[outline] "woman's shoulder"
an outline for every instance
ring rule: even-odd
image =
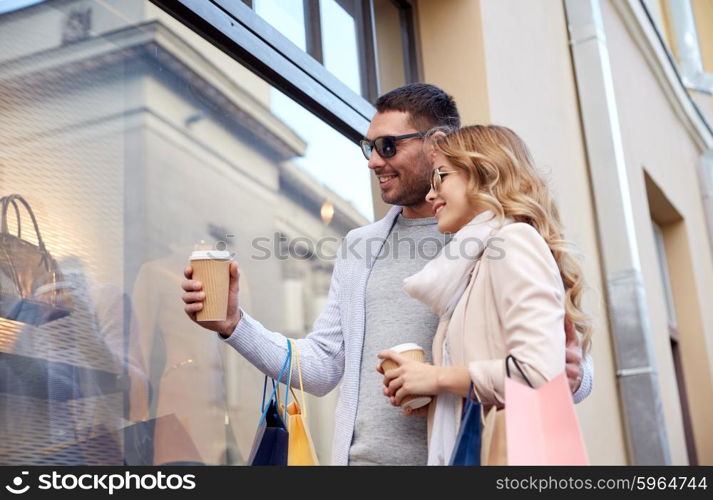
[[[491,242],[495,242],[499,241],[508,246],[516,249],[520,248],[523,250],[536,250],[549,252],[549,248],[545,240],[539,232],[530,224],[519,222],[513,222],[505,225],[491,236]]]
[[[549,247],[542,235],[530,224],[518,222],[514,222],[504,226],[491,237],[488,243],[488,248],[485,257],[492,265],[509,268],[513,266],[531,265],[536,262],[553,269],[558,269]]]
[[[556,261],[546,241],[534,227],[525,223],[512,223],[502,228],[489,242],[486,259],[489,270],[488,276],[496,289],[503,294],[503,298],[508,300],[508,295],[516,294],[518,289],[522,289],[532,286],[541,287],[548,283],[562,293],[563,285],[561,275]]]

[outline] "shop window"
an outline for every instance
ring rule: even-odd
[[[325,297],[337,242],[350,230],[373,221],[369,171],[354,141],[362,115],[351,108],[330,109],[326,98],[316,112],[295,101],[295,85],[281,87],[232,58],[165,11],[145,0],[105,1],[70,0],[35,4],[0,14],[0,116],[0,198],[18,193],[36,216],[38,235],[21,199],[7,204],[7,231],[0,244],[6,252],[0,260],[0,461],[2,465],[243,464],[248,456],[258,419],[263,375],[223,342],[189,320],[183,311],[180,286],[189,255],[196,244],[228,249],[241,265],[241,306],[273,329],[298,337],[305,335]],[[331,445],[330,425],[334,401],[328,397],[310,402],[311,416],[322,424],[312,432],[320,459],[328,464]],[[19,283],[9,270],[7,257],[21,267],[21,251],[43,253],[56,278],[40,275],[34,285]]]

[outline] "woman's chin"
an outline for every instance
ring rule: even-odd
[[[451,223],[450,225],[447,219],[439,219],[437,223],[437,225],[439,232],[444,234],[448,233],[452,233],[456,231],[454,231]]]

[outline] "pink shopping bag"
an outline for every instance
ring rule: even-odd
[[[589,465],[584,443],[565,372],[562,373],[538,389],[534,389],[507,377],[505,381],[505,404],[506,434],[508,465]]]

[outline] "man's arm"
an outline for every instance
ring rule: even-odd
[[[338,280],[334,271],[328,298],[325,306],[314,324],[312,333],[303,339],[295,340],[299,353],[304,389],[313,394],[320,396],[326,395],[338,384],[342,377],[344,369],[344,345],[340,314],[337,299]],[[243,315],[233,333],[224,340],[261,371],[276,380],[287,353],[287,339],[283,334],[268,330],[259,322],[243,311]],[[295,387],[299,387],[299,380],[293,376],[291,384]]]
[[[204,328],[217,332],[230,345],[261,371],[271,377],[277,379],[287,353],[287,337],[280,333],[271,331],[249,315],[240,309],[238,300],[239,290],[239,272],[236,265],[232,262],[231,269],[228,314],[226,320],[218,322],[212,321],[200,322],[196,320],[196,313],[201,309],[205,295],[202,291],[202,284],[192,279],[192,270],[189,266],[184,272],[187,279],[183,282],[185,311],[191,319]],[[314,324],[313,331],[306,338],[297,340],[296,344],[299,351],[304,389],[318,396],[327,394],[338,384],[344,372],[344,344],[340,311],[338,302],[340,282],[340,261],[338,257],[332,276],[328,297],[324,308]],[[299,381],[293,376],[293,385],[298,387]]]
[[[582,342],[574,327],[570,321],[565,320],[566,350],[566,372],[569,384],[573,394],[573,399],[575,403],[579,403],[588,397],[591,392],[593,381],[593,374],[594,370],[592,357],[588,354],[583,361],[582,356]]]
[[[590,395],[593,385],[594,371],[593,358],[588,353],[581,365],[582,375],[579,387],[573,394],[573,399],[575,403],[579,403],[585,399]]]

